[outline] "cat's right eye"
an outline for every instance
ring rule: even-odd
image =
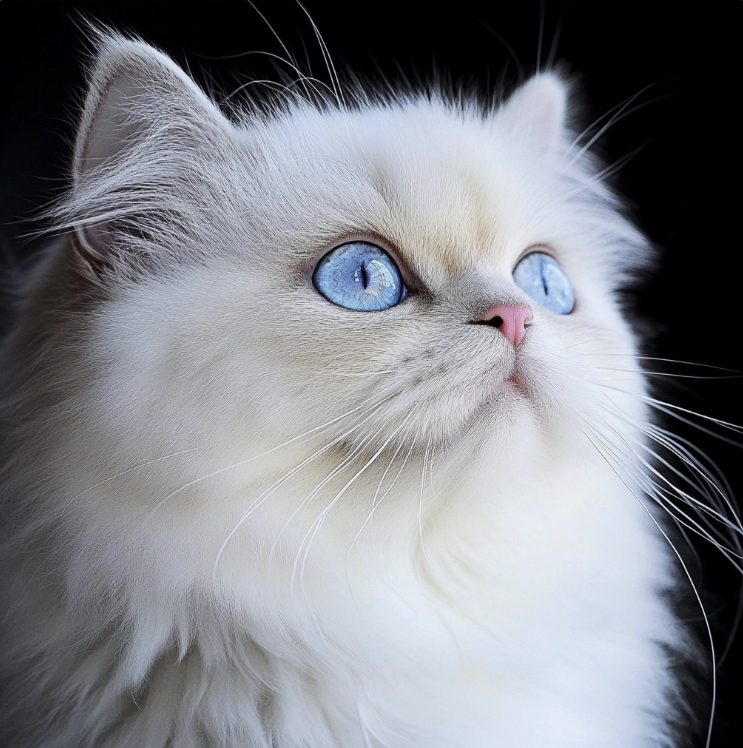
[[[572,285],[565,272],[556,260],[547,253],[537,251],[526,255],[516,266],[513,272],[513,277],[516,284],[541,306],[554,313],[563,315],[573,312],[575,301]]]
[[[356,311],[381,311],[397,305],[407,297],[408,291],[403,283],[401,274],[393,259],[382,249],[376,245],[363,241],[354,241],[337,247],[325,255],[316,266],[312,279],[317,291],[333,304]]]

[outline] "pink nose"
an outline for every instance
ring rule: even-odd
[[[533,318],[532,309],[527,305],[515,305],[502,304],[489,307],[477,320],[496,327],[515,347],[519,345],[525,336],[526,328]]]

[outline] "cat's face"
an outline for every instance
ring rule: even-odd
[[[172,63],[142,47],[120,42],[99,69],[78,145],[76,194],[82,216],[115,218],[119,210],[134,217],[135,231],[121,231],[121,218],[79,233],[84,254],[119,268],[92,271],[107,292],[94,318],[96,385],[109,425],[133,444],[207,443],[237,456],[276,446],[303,436],[372,454],[380,449],[467,451],[482,445],[493,455],[529,454],[540,442],[556,445],[605,422],[610,409],[638,417],[637,404],[605,386],[642,391],[630,359],[609,375],[605,355],[632,354],[634,341],[615,299],[616,286],[638,252],[636,234],[610,207],[610,198],[565,130],[566,86],[553,76],[536,77],[501,107],[486,112],[413,97],[403,102],[323,111],[297,106],[268,119],[248,116],[238,125],[229,124]],[[355,242],[383,250],[405,288],[398,302],[376,311],[361,311],[331,302],[317,285],[316,266],[335,248]],[[553,257],[563,269],[575,294],[575,309],[556,314],[522,289],[512,275],[520,260],[535,250]],[[496,326],[476,323],[497,304],[528,306],[530,320],[517,346]]]

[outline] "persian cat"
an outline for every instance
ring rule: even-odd
[[[0,731],[8,748],[632,748],[674,745],[681,717],[678,667],[692,647],[672,605],[680,568],[651,495],[655,469],[642,452],[651,422],[636,341],[620,306],[617,292],[648,259],[649,249],[603,181],[597,162],[573,130],[570,84],[557,73],[538,73],[508,97],[482,104],[433,91],[390,95],[348,89],[318,102],[309,85],[226,114],[169,58],[145,43],[110,34],[102,37],[78,131],[69,193],[53,209],[59,236],[29,278],[20,315],[2,347],[2,542]]]

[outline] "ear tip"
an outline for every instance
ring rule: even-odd
[[[548,152],[553,152],[558,147],[567,117],[570,85],[566,77],[554,71],[539,72],[530,78],[513,93],[503,106],[501,115],[504,126],[512,132],[530,151],[542,155]]]
[[[151,45],[139,39],[127,37],[110,29],[105,29],[96,34],[95,43],[97,51],[94,59],[92,73],[93,89],[96,81],[109,79],[125,70],[135,74],[140,72],[148,76],[154,67],[159,67],[171,73],[181,74],[180,68],[165,54]]]
[[[81,116],[73,163],[73,180],[77,182],[81,174],[88,171],[88,167],[104,161],[112,154],[127,146],[128,139],[133,142],[137,133],[143,132],[156,112],[167,108],[166,100],[182,114],[197,112],[206,113],[214,120],[219,121],[220,111],[191,78],[168,55],[140,39],[122,34],[106,26],[94,25],[89,30],[92,44],[95,50],[90,67],[88,89]]]
[[[543,101],[548,101],[563,110],[567,107],[567,101],[569,97],[571,86],[565,76],[555,71],[546,71],[537,73],[523,86],[531,91],[531,95]]]
[[[135,78],[144,74],[147,66],[146,59],[152,61],[152,55],[155,50],[142,42],[129,39],[106,27],[97,26],[90,29],[92,43],[95,50],[90,64],[88,87],[81,115],[73,162],[73,174],[76,180],[82,172],[87,171],[87,159],[96,122],[100,120],[104,105],[109,97],[115,81],[123,76]]]

